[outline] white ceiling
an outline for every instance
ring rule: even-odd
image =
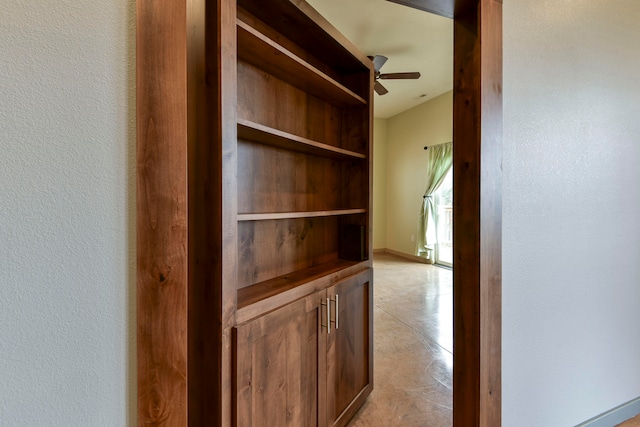
[[[429,100],[451,90],[453,86],[453,20],[393,3],[385,0],[306,0],[312,6],[367,55],[383,55],[390,58],[381,69],[382,73],[420,71],[421,77],[417,80],[381,80],[380,82],[389,90],[388,94],[381,96],[374,94],[375,99],[374,104],[375,117],[388,118]]]

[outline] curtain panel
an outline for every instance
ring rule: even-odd
[[[428,152],[428,161],[426,177],[426,189],[423,198],[418,223],[418,229],[416,243],[416,255],[427,258],[434,248],[437,242],[437,238],[435,220],[435,211],[434,194],[440,186],[452,165],[452,161],[453,147],[452,142],[429,147]]]

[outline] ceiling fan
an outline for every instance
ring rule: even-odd
[[[375,82],[374,89],[378,95],[383,95],[389,92],[378,80],[381,79],[385,80],[398,79],[416,79],[420,78],[420,73],[418,72],[385,73],[381,73],[380,70],[385,63],[387,62],[388,58],[380,55],[370,56],[368,57],[373,61],[374,65],[375,77]]]

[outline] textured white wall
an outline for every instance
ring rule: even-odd
[[[0,8],[0,248],[0,426],[114,426],[135,425],[135,184],[135,0],[2,0]]]
[[[573,426],[640,395],[640,144],[640,2],[634,0],[504,1],[504,78],[503,335],[503,426]]]
[[[453,97],[451,91],[387,120],[387,248],[411,255],[415,255],[415,241],[411,241],[411,237],[416,235],[419,215],[425,187],[427,155],[422,147],[445,143],[452,140]]]
[[[374,148],[373,161],[374,159],[373,188],[373,249],[383,249],[387,247],[387,240],[386,236],[387,230],[387,203],[386,199],[387,185],[387,119],[377,118],[374,121],[374,134],[373,138]]]
[[[135,425],[135,304],[134,117],[134,0],[34,1],[4,0],[0,5],[0,96],[0,426]],[[633,0],[577,0],[569,1],[505,2],[505,56],[503,405],[505,426],[571,426],[640,395],[640,309],[640,192],[636,191],[640,176],[640,53],[638,48],[640,4]]]

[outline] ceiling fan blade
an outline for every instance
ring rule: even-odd
[[[377,81],[376,81],[374,85],[374,88],[375,92],[379,95],[384,95],[388,93],[388,91],[382,84]]]
[[[369,58],[373,60],[374,66],[374,71],[379,72],[382,66],[387,62],[388,58],[382,55],[376,55],[372,57],[370,55]]]
[[[417,79],[421,76],[419,72],[406,72],[402,73],[390,73],[380,74],[379,77],[381,79]]]

